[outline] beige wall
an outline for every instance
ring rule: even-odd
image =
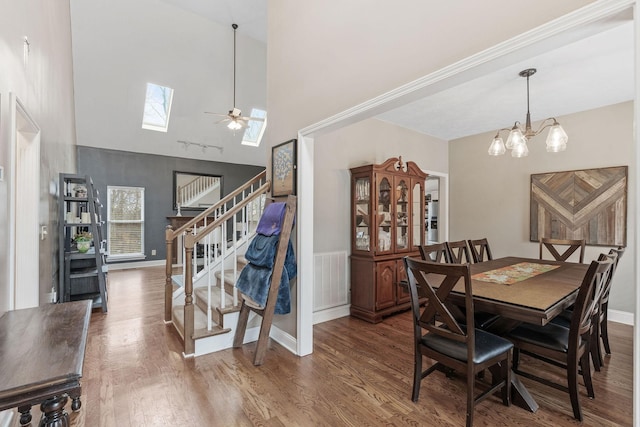
[[[57,270],[57,199],[55,191],[59,171],[75,172],[75,137],[69,0],[44,1],[36,0],[2,1],[0,17],[0,63],[2,67],[0,74],[0,166],[5,168],[5,180],[0,182],[0,264],[0,314],[9,307],[8,258],[10,249],[8,241],[9,231],[9,192],[12,185],[10,161],[10,120],[9,93],[15,94],[41,129],[40,223],[49,227],[49,236],[40,242],[40,254],[20,254],[35,259],[40,257],[40,303],[46,302],[46,295],[56,280]],[[31,43],[28,65],[23,66],[23,40],[26,35]]]
[[[489,239],[494,257],[513,255],[538,257],[538,244],[529,241],[529,217],[530,175],[536,173],[628,165],[629,169],[627,236],[627,250],[619,265],[611,296],[609,308],[632,313],[634,309],[633,262],[636,256],[634,241],[635,206],[637,194],[634,178],[637,166],[634,161],[633,136],[633,102],[628,102],[603,108],[570,115],[558,118],[569,136],[567,151],[559,153],[547,153],[545,149],[546,132],[533,139],[529,144],[530,156],[520,159],[511,158],[508,152],[505,156],[495,157],[487,155],[487,149],[495,133],[488,133],[451,141],[449,150],[450,170],[450,234],[451,240],[485,237]],[[584,260],[595,259],[601,251],[608,252],[609,248],[588,246]]]
[[[401,5],[393,1],[341,0],[327,0],[301,3],[295,0],[275,0],[269,2],[268,19],[267,85],[269,120],[266,141],[270,146],[295,137],[298,130],[476,53],[592,2],[580,0],[553,1],[495,0],[452,2],[433,0],[404,0]]]
[[[371,163],[381,163],[391,157],[402,156],[404,161],[413,161],[424,170],[448,173],[448,151],[447,142],[374,119],[369,119],[361,122],[318,137],[315,144],[314,157],[316,161],[314,172],[314,233],[317,237],[314,241],[314,253],[335,252],[346,251],[349,255],[351,246],[350,215],[350,168]],[[274,323],[277,327],[291,335],[296,337],[297,292],[301,282],[297,279],[292,288],[292,313],[286,316],[276,316]]]
[[[314,252],[350,251],[350,168],[373,163],[382,163],[388,158],[401,156],[404,161],[414,161],[421,169],[444,173],[448,173],[448,151],[447,142],[374,119],[369,119],[348,127],[323,135],[316,139],[314,156],[315,160],[314,176],[314,233],[317,237],[314,241]]]

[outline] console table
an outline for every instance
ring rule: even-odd
[[[81,392],[80,380],[82,373],[85,349],[91,312],[91,300],[83,300],[58,304],[49,304],[37,307],[6,312],[0,319],[0,411],[17,407],[20,414],[20,425],[28,425],[31,420],[31,406],[39,404],[43,415],[38,427],[59,427],[69,425],[68,415],[64,408],[70,396],[72,400],[71,407],[73,411],[80,409],[81,404],[80,400]]]

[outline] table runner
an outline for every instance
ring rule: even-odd
[[[510,285],[536,276],[543,273],[550,271],[559,267],[559,265],[553,265],[528,262],[522,262],[513,265],[475,274],[471,276],[472,279],[487,282],[497,283],[506,285]]]

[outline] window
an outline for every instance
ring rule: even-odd
[[[145,102],[142,127],[144,129],[167,132],[173,93],[173,88],[165,87],[151,83],[147,83],[146,97]]]
[[[259,109],[255,108],[251,110],[251,117],[263,119],[265,120],[249,120],[245,131],[243,137],[242,144],[252,146],[259,146],[265,130],[267,122],[266,111]]]
[[[136,187],[107,186],[108,239],[107,244],[109,249],[108,254],[109,260],[139,259],[144,258],[144,188]]]

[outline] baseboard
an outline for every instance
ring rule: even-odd
[[[319,311],[313,313],[313,325],[336,319],[350,315],[350,304],[345,305]]]
[[[141,268],[152,267],[163,266],[167,265],[165,260],[152,260],[150,261],[131,262],[113,263],[107,263],[109,271],[118,270]]]
[[[13,419],[14,415],[14,411],[12,410],[6,410],[1,412],[0,413],[0,427],[10,427],[12,424]]]
[[[273,325],[272,324],[271,330],[269,336],[292,353],[297,355],[297,342],[296,338]]]
[[[609,322],[611,321],[634,326],[634,315],[633,313],[616,310],[609,309],[607,314]]]

